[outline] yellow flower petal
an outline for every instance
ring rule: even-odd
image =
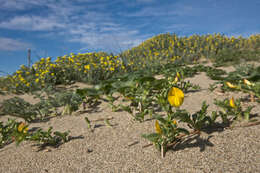
[[[180,76],[179,72],[177,72],[176,77],[178,77],[180,79],[181,76]]]
[[[19,132],[27,133],[28,129],[29,128],[25,128],[26,124],[23,122],[19,124],[18,129]]]
[[[180,80],[179,79],[176,75],[174,82],[175,83],[176,83]]]
[[[244,84],[245,84],[249,86],[253,86],[253,84],[249,81],[246,79],[244,79]]]
[[[171,122],[175,125],[177,125],[177,122],[178,121],[174,120]]]
[[[88,65],[90,64],[86,65],[83,67],[87,70],[91,69],[90,68],[90,65]]]
[[[160,126],[157,120],[155,122],[155,129],[158,134],[161,134],[162,133],[161,130]]]
[[[173,87],[173,89],[172,87],[168,93],[168,100],[171,105],[175,107],[177,107],[181,106],[184,100],[184,93],[179,88]]]
[[[231,107],[234,108],[236,108],[235,101],[234,103],[234,98],[232,97],[229,102]]]
[[[39,82],[39,78],[36,78],[35,81],[37,84]]]
[[[226,84],[229,88],[233,88],[233,89],[237,87],[229,82],[226,82]]]

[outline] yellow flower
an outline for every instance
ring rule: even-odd
[[[61,58],[60,57],[56,57],[58,58],[54,61],[57,62],[61,61]]]
[[[155,129],[158,134],[161,134],[162,132],[159,124],[157,120],[155,122]]]
[[[84,68],[88,70],[90,69],[90,65],[85,65]]]
[[[25,128],[26,124],[23,122],[19,124],[18,129],[19,132],[27,133],[28,129],[28,127]]]
[[[229,103],[232,108],[236,108],[236,105],[234,101],[234,100],[233,96],[229,101]]]
[[[248,85],[249,86],[253,86],[253,83],[252,83],[246,79],[244,79],[244,84]]]
[[[173,88],[172,87],[168,93],[168,100],[171,105],[175,107],[177,107],[181,106],[184,100],[184,95],[183,91],[178,88],[174,87]]]
[[[180,78],[181,77],[178,71],[176,74],[176,77]]]
[[[69,56],[68,60],[73,63],[74,63],[74,59],[70,57]]]
[[[26,86],[29,87],[30,85],[30,83],[26,83]]]
[[[226,84],[229,88],[233,88],[233,89],[237,87],[237,86],[234,85],[229,82],[226,82]]]
[[[110,71],[114,71],[116,69],[114,67],[110,67]]]
[[[54,73],[51,73],[51,76],[54,76]]]
[[[22,77],[21,76],[20,81],[24,83],[25,81],[26,80]]]
[[[180,77],[180,76],[179,72],[177,72],[174,82],[175,83],[177,83],[179,81]]]
[[[55,64],[49,64],[51,65],[49,66],[54,68],[58,66]]]
[[[175,125],[177,125],[177,122],[178,121],[174,120],[171,122]]]
[[[39,82],[39,78],[35,79],[35,82],[38,83]]]
[[[17,74],[21,74],[23,72],[19,70],[16,71]]]
[[[21,65],[20,67],[21,69],[25,69],[26,68],[25,65]]]

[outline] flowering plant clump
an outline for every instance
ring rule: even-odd
[[[4,147],[6,145],[15,141],[18,146],[22,141],[35,141],[42,145],[42,146],[49,145],[54,146],[62,143],[62,142],[66,143],[69,139],[69,135],[68,137],[69,132],[70,131],[62,133],[64,132],[55,131],[52,135],[52,127],[51,127],[46,131],[42,130],[41,128],[36,131],[32,132],[28,127],[29,125],[23,122],[17,122],[13,119],[8,119],[7,123],[5,125],[4,123],[0,121],[0,147]]]
[[[227,99],[227,98],[222,101],[218,100],[215,100],[215,104],[220,107],[225,111],[219,111],[218,113],[219,115],[222,119],[224,123],[229,123],[233,121],[233,120],[242,121],[242,120],[249,121],[250,119],[250,113],[253,108],[253,106],[251,106],[247,107],[244,111],[242,108],[240,99],[236,99],[236,101],[233,97],[229,99]],[[232,117],[231,119],[228,117]]]
[[[189,114],[186,110],[180,110],[179,108],[183,103],[184,99],[184,95],[183,91],[175,87],[171,87],[167,95],[167,98],[170,105],[177,109],[173,112],[170,108],[167,112],[167,116],[164,118],[160,115],[154,115],[153,117],[156,119],[155,124],[155,133],[148,134],[144,134],[141,136],[149,140],[154,144],[157,149],[161,150],[161,156],[164,157],[165,153],[169,147],[175,146],[178,142],[179,144],[185,136],[197,134],[199,135],[201,131],[205,128],[215,125],[215,122],[218,117],[222,117],[223,123],[229,123],[234,120],[244,120],[248,121],[250,117],[250,113],[253,107],[248,107],[244,112],[242,109],[239,100],[234,100],[234,98],[223,100],[225,101],[216,101],[215,104],[223,108],[227,111],[225,112],[220,111],[218,112],[213,111],[211,116],[207,115],[207,109],[209,105],[206,104],[206,102],[203,102],[201,110],[193,114]],[[178,127],[177,119],[180,122],[186,123],[193,131],[190,131],[184,128]],[[233,116],[233,119],[229,119],[228,116]]]
[[[80,53],[76,55],[72,53],[70,56],[66,55],[62,57],[57,57],[56,61],[51,61],[52,58],[42,58],[37,62],[30,68],[23,65],[12,75],[7,76],[6,79],[10,85],[9,90],[13,92],[29,92],[41,89],[50,86],[54,86],[58,84],[69,84],[73,83],[77,81],[95,83],[102,80],[107,79],[114,74],[119,73],[126,72],[126,66],[122,59],[118,56],[109,55],[106,53],[99,52],[101,53],[88,53],[82,54]]]
[[[180,128],[179,128],[176,120],[169,114],[166,118],[164,118],[158,115],[153,117],[157,118],[156,119],[155,124],[156,133],[154,133],[146,135],[147,134],[141,135],[145,138],[153,142],[156,147],[157,148],[161,150],[161,155],[163,158],[167,149],[168,145],[180,139],[178,138],[181,133],[188,134],[190,133],[186,129]],[[183,92],[179,89],[174,87],[169,90],[168,95],[168,100],[171,105],[177,108],[181,106],[183,102],[184,98],[184,96]]]
[[[231,82],[226,82],[224,86],[222,88],[225,92],[225,90],[232,91],[241,91],[245,93],[248,93],[250,96],[251,101],[254,102],[256,97],[259,101],[260,98],[260,83],[258,82],[250,82],[250,81],[246,79],[242,79],[237,81],[239,82],[235,85],[230,83]]]
[[[27,133],[28,131],[28,127],[25,126],[27,125],[23,122],[21,123],[20,123],[18,127],[18,131],[22,133]]]
[[[226,77],[217,77],[219,81],[212,85],[211,86],[211,91],[212,91],[217,88],[216,85],[221,84],[221,89],[223,92],[227,91],[231,91],[248,93],[250,97],[251,102],[260,101],[260,75],[259,77],[260,71],[260,65],[259,67],[255,67],[252,65],[248,64],[244,64],[244,65],[237,66],[235,71],[228,73]]]

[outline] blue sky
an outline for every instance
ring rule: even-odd
[[[100,51],[115,52],[119,52],[137,45],[148,38],[163,33],[175,33],[181,36],[187,35],[198,34],[219,33],[237,36],[241,35],[246,37],[252,34],[260,33],[260,0],[0,0],[0,70],[9,73],[14,72],[22,64],[27,64],[27,50],[29,47],[32,51],[32,59],[35,63],[40,57],[56,57],[71,53]]]

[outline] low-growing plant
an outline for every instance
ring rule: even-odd
[[[157,149],[161,150],[161,156],[163,157],[168,148],[173,146],[182,141],[182,138],[191,134],[199,134],[204,129],[215,125],[217,118],[221,117],[223,123],[229,124],[234,121],[239,121],[244,120],[249,121],[250,117],[250,113],[253,107],[251,106],[247,107],[245,111],[241,108],[240,100],[229,99],[231,100],[226,99],[222,101],[215,100],[215,104],[225,110],[220,112],[213,111],[210,116],[207,113],[208,106],[205,101],[204,101],[200,110],[192,114],[189,113],[185,110],[178,109],[183,104],[184,98],[184,94],[182,90],[176,87],[172,87],[172,88],[168,90],[167,96],[169,104],[177,109],[173,112],[171,108],[166,106],[167,102],[163,101],[161,97],[157,97],[161,99],[162,108],[163,106],[167,114],[165,118],[160,115],[153,114],[153,117],[156,119],[155,124],[156,133],[146,134],[141,135],[150,141],[155,145]],[[179,128],[177,125],[177,120],[186,124],[192,131],[185,128]],[[230,116],[232,117],[230,120]]]
[[[191,114],[183,112],[184,113],[178,112],[173,116],[176,116],[176,118],[180,119],[181,122],[187,123],[188,127],[189,127],[195,131],[201,131],[201,129],[207,127],[211,125],[215,122],[216,118],[217,117],[211,117],[207,115],[207,110],[209,105],[207,105],[205,101],[204,101],[200,110],[193,114]]]
[[[245,93],[248,93],[251,97],[251,101],[255,101],[254,97],[257,97],[259,101],[260,97],[260,82],[251,82],[246,79],[242,79],[244,80],[239,80],[237,84],[234,84],[230,82],[222,82],[221,90],[222,89],[224,91],[237,91],[235,92],[241,91]]]
[[[164,157],[166,151],[169,146],[169,144],[171,144],[179,139],[180,134],[190,134],[188,133],[190,132],[183,128],[179,128],[178,125],[177,121],[170,118],[163,118],[160,116],[155,116],[156,119],[155,124],[156,133],[146,134],[144,134],[141,136],[147,139],[153,143],[157,149],[161,151],[161,156]]]
[[[67,114],[73,114],[71,113],[78,110],[80,105],[82,104],[83,100],[81,96],[75,92],[71,91],[67,91],[65,92],[58,92],[54,94],[53,95],[53,96],[47,94],[47,96],[43,96],[40,94],[36,94],[35,97],[36,98],[40,99],[40,101],[34,104],[32,104],[19,97],[14,97],[3,101],[1,108],[1,114],[4,115],[9,115],[22,118],[26,121],[29,122],[40,120],[42,120],[54,114],[57,115],[61,113],[57,113],[57,108],[63,106],[64,108],[61,114],[64,115]]]
[[[69,141],[69,136],[68,136],[70,132],[69,131],[65,132],[60,132],[58,131],[52,132],[53,127],[49,127],[47,131],[42,130],[44,129],[39,129],[31,134],[30,133],[26,139],[27,140],[31,141],[35,141],[42,145],[46,146],[44,145],[56,146],[60,144],[60,143],[64,143]]]
[[[4,146],[13,142],[16,142],[17,145],[24,141],[34,141],[43,146],[49,145],[52,146],[56,146],[62,143],[68,142],[69,140],[69,131],[65,132],[60,132],[58,131],[52,132],[52,127],[51,127],[46,131],[40,128],[35,131],[31,131],[29,128],[29,125],[23,122],[18,122],[13,119],[8,119],[8,120],[5,124],[2,122],[0,122],[0,147],[4,147]]]
[[[78,89],[76,90],[76,94],[77,94],[81,97],[83,105],[83,109],[85,110],[87,105],[90,107],[92,107],[96,105],[97,105],[99,99],[101,99],[101,95],[104,93],[103,88],[100,88],[99,86],[95,86],[97,87],[91,88]]]
[[[5,115],[9,115],[17,117],[23,118],[25,121],[30,122],[36,119],[37,119],[37,112],[34,106],[30,103],[21,98],[17,97],[14,97],[3,101],[2,106],[1,112]]]
[[[67,92],[60,93],[56,95],[57,102],[63,106],[64,106],[64,108],[62,114],[63,115],[69,114],[70,116],[72,113],[72,112],[76,111],[80,108],[79,107],[83,101],[81,96],[75,92],[69,91],[65,91]]]
[[[19,123],[18,124],[15,120],[11,119],[7,119],[9,120],[4,124],[4,122],[0,121],[0,148],[12,142],[13,140],[12,135],[14,131],[18,127]]]
[[[214,104],[220,107],[225,111],[219,111],[218,113],[224,123],[230,123],[234,120],[242,121],[243,120],[249,121],[250,119],[250,113],[253,107],[254,106],[250,106],[243,110],[241,106],[241,102],[240,99],[236,99],[236,100],[232,97],[231,99],[227,99],[227,98],[222,101],[220,100],[215,100]],[[230,115],[233,118],[229,119]]]
[[[169,113],[165,119],[161,116],[154,116],[155,119],[156,117],[155,125],[156,133],[146,134],[144,134],[141,136],[149,140],[155,145],[157,149],[161,150],[161,155],[163,158],[168,147],[168,145],[180,139],[178,138],[181,133],[188,134],[189,134],[189,131],[183,128],[181,128],[177,127],[177,122]],[[183,92],[179,89],[175,87],[171,88],[168,94],[168,100],[171,105],[177,108],[182,105],[184,97],[184,96]]]

